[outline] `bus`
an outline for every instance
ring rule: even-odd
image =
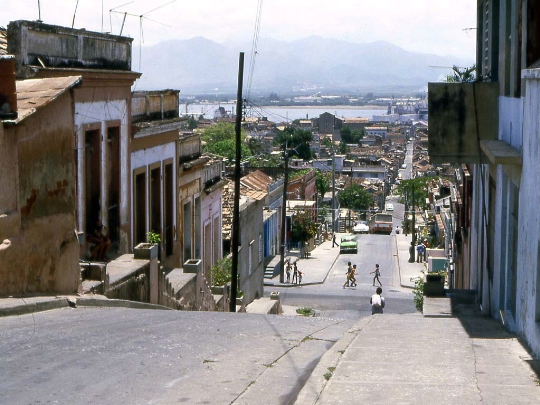
[[[377,233],[385,233],[390,235],[393,229],[393,225],[392,214],[382,213],[377,213],[372,216],[369,222],[369,230],[370,234]]]

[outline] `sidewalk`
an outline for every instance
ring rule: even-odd
[[[377,315],[362,319],[324,355],[297,398],[296,404],[347,404],[351,403],[388,404],[536,404],[540,403],[539,361],[534,360],[516,337],[505,330],[500,323],[492,319],[473,314],[472,309],[467,313],[429,317],[420,314],[402,315]],[[441,306],[441,300],[451,301],[453,298],[438,298],[432,303],[430,298],[426,298],[426,305]],[[448,302],[441,307],[460,307]]]
[[[401,287],[414,288],[414,282],[410,280],[423,275],[422,271],[427,272],[427,263],[409,262],[410,255],[409,253],[409,249],[412,238],[412,234],[405,235],[402,233],[395,235],[395,240],[397,252],[397,259],[398,261],[397,266],[399,273]],[[415,250],[415,256],[416,254],[416,248]]]
[[[332,241],[325,241],[320,245],[316,246],[312,252],[310,258],[300,258],[298,261],[298,268],[304,273],[302,281],[302,285],[322,284],[326,278],[333,265],[339,256],[339,247],[332,248]],[[402,287],[410,288],[414,288],[414,283],[411,279],[421,276],[423,271],[427,272],[427,268],[425,263],[409,262],[409,248],[412,236],[401,233],[397,235],[391,234],[395,238],[397,257],[397,262],[396,264],[399,276],[399,282]],[[298,285],[290,283],[280,283],[279,273],[270,280],[265,279],[264,286],[294,287]],[[280,257],[277,255],[274,261],[275,265],[279,267],[279,261]],[[338,242],[343,235],[347,235],[348,233],[340,234],[336,234]],[[285,257],[291,257],[293,262],[296,257],[290,256]]]
[[[298,268],[303,274],[301,285],[307,285],[322,284],[339,256],[339,247],[332,247],[332,241],[325,241],[313,249],[309,258],[299,258],[297,264]],[[297,284],[287,283],[280,283],[280,278],[279,273],[270,280],[265,279],[264,284],[266,286],[293,287],[297,287]],[[275,261],[277,268],[280,266],[279,260],[280,256],[278,254]],[[341,236],[346,234],[336,233],[336,240],[339,241]],[[297,258],[293,256],[287,256],[286,255],[285,260],[289,257],[291,257],[291,264]],[[292,280],[292,270],[291,272],[291,282]],[[286,282],[286,274],[284,278]]]

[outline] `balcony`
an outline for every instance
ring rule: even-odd
[[[429,134],[428,147],[431,164],[453,163],[458,164],[469,164],[485,162],[485,158],[481,157],[483,141],[497,141],[498,127],[498,105],[499,83],[428,83]]]

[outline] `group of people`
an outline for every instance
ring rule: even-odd
[[[379,278],[380,276],[380,269],[379,264],[375,264],[375,271],[370,272],[370,274],[374,274],[373,281],[373,286],[375,286],[375,282],[380,283],[376,290],[375,294],[371,295],[370,302],[372,309],[372,314],[382,314],[385,306],[385,300],[382,295],[382,284]],[[354,287],[357,285],[355,276],[356,274],[357,265],[350,262],[348,262],[347,277],[346,281],[343,286],[344,290],[347,287]]]
[[[423,241],[419,239],[419,241],[417,245],[416,244],[417,257],[416,262],[421,263],[427,260],[426,255],[427,257],[427,248],[429,248],[429,243],[426,238]]]
[[[287,283],[291,283],[291,267],[292,269],[292,283],[295,284],[300,285],[302,281],[303,272],[300,271],[297,266],[297,261],[296,261],[291,265],[290,259],[287,259],[286,264],[286,271]]]
[[[347,275],[346,281],[343,286],[344,290],[347,287],[353,287],[357,286],[355,277],[357,266],[356,264],[352,265],[351,262],[348,262],[348,267],[346,275]],[[374,274],[373,281],[373,286],[375,286],[375,282],[378,282],[380,287],[382,287],[382,284],[379,278],[380,276],[380,271],[379,264],[375,264],[375,270],[368,274]]]

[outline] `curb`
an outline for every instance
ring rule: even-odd
[[[31,313],[47,311],[62,308],[69,307],[69,303],[67,298],[63,297],[58,297],[58,298],[43,300],[45,301],[40,301],[28,302],[23,299],[23,304],[18,304],[0,309],[0,317],[5,317],[19,315],[23,315]]]
[[[141,309],[166,310],[174,310],[161,305],[124,300],[109,299],[103,296],[90,297],[68,296],[59,296],[59,297],[30,301],[33,298],[20,298],[22,304],[17,303],[13,305],[0,308],[0,317],[16,316],[70,307],[74,308],[79,307],[98,307]]]
[[[316,404],[330,379],[331,375],[338,365],[347,349],[356,338],[359,332],[372,322],[372,317],[367,317],[362,319],[358,322],[323,355],[298,395],[295,404],[305,405]],[[330,373],[328,379],[325,377]]]

